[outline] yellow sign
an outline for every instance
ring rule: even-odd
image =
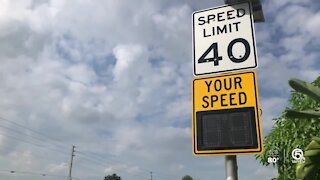
[[[218,155],[241,154],[245,153],[256,154],[262,152],[262,139],[261,124],[259,114],[259,106],[257,84],[256,76],[254,71],[247,72],[241,72],[211,77],[201,78],[193,80],[193,121],[192,125],[193,137],[193,150],[195,155]]]

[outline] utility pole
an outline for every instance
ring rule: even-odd
[[[72,148],[71,157],[69,169],[69,173],[68,180],[72,180],[71,172],[72,173],[73,158],[75,155],[74,154],[75,150],[75,146],[73,144]]]
[[[153,180],[152,173],[151,171],[150,174],[151,180]]]

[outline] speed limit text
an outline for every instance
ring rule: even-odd
[[[227,11],[220,12],[203,16],[198,17],[198,25],[212,24],[216,22],[221,22],[225,21],[238,19],[244,16],[246,13],[245,9],[240,8],[238,9],[234,9]],[[208,37],[217,35],[221,34],[225,34],[239,31],[239,27],[240,21],[231,21],[233,22],[226,23],[222,25],[213,26],[210,28],[204,28],[203,31],[203,37]]]

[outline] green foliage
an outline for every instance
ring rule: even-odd
[[[292,110],[288,109],[286,112],[286,116],[290,118],[319,118],[320,116],[320,112],[317,110],[310,110],[300,111]]]
[[[297,180],[316,180],[320,179],[319,173],[317,176],[317,174],[320,169],[320,138],[316,137],[313,137],[311,143],[306,147],[304,157],[305,155],[305,161],[304,163],[300,163],[297,165],[296,172]]]
[[[316,180],[320,178],[318,172],[320,169],[320,138],[316,137],[313,137],[309,145],[306,147],[304,152],[305,162],[299,162],[296,167],[296,176],[297,180]],[[290,79],[289,82],[290,86],[297,91],[307,95],[312,98],[318,102],[320,102],[320,88],[316,87],[309,83],[296,79]],[[296,110],[287,110],[286,116],[290,118],[298,118],[305,119],[314,118],[319,120],[320,116],[319,109],[311,109],[302,111]]]
[[[184,180],[193,180],[193,178],[191,176],[187,175],[186,175],[181,179]]]
[[[294,89],[297,91],[302,93],[312,98],[318,102],[320,102],[320,89],[317,87],[311,84],[301,80],[293,78],[289,80],[289,85]]]
[[[260,160],[260,163],[266,166],[270,164],[267,161],[270,151],[277,150],[279,151],[279,161],[274,165],[278,171],[278,180],[297,180],[295,171],[296,167],[296,164],[292,163],[291,153],[293,149],[298,148],[304,149],[308,145],[311,140],[312,136],[319,136],[320,130],[320,121],[318,117],[303,116],[287,116],[287,111],[294,111],[294,113],[301,111],[305,111],[316,110],[320,108],[320,102],[314,100],[317,94],[313,94],[310,97],[306,95],[299,92],[293,91],[289,101],[290,105],[278,118],[274,119],[274,125],[272,129],[269,134],[265,138],[264,143],[264,147],[265,151],[261,154],[255,157]],[[310,93],[310,87],[305,85],[303,81],[295,81],[299,83],[297,83],[292,86],[303,89],[303,93]],[[319,77],[313,82],[313,86],[320,87],[320,77]]]
[[[121,177],[116,175],[117,174],[111,174],[113,175],[109,175],[104,178],[104,180],[121,180]]]

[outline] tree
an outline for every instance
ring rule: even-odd
[[[320,120],[316,110],[320,109],[320,102],[315,92],[320,92],[319,90],[315,90],[315,88],[320,87],[320,77],[319,77],[311,84],[310,84],[300,80],[294,79],[289,80],[289,84],[297,91],[292,92],[289,102],[289,105],[278,118],[274,119],[274,125],[270,133],[265,137],[264,144],[265,151],[261,154],[256,156],[262,165],[269,165],[268,160],[267,162],[269,151],[276,149],[279,153],[279,159],[276,164],[272,164],[278,169],[278,180],[311,180],[319,178],[319,173],[317,174],[320,164],[320,160],[317,161],[320,155],[320,139],[313,137],[315,136],[319,136],[320,128]],[[305,149],[305,164],[292,164],[291,151],[296,148]]]
[[[305,153],[304,154],[305,158],[305,162],[299,163],[296,167],[296,178],[299,180],[315,180],[320,178],[319,170],[320,170],[320,137],[312,137],[312,141],[309,144],[305,149]],[[289,81],[290,86],[297,91],[302,93],[310,97],[319,103],[320,103],[320,88],[313,86],[313,85],[297,79],[293,79]],[[300,110],[290,109],[286,110],[286,117],[293,118],[309,119],[313,118],[319,120],[320,120],[320,116],[319,109],[314,109]]]
[[[184,180],[193,180],[193,178],[191,176],[187,175],[186,175],[181,179]]]
[[[104,180],[121,180],[121,177],[116,175],[117,174],[113,174],[111,175],[105,176]]]

